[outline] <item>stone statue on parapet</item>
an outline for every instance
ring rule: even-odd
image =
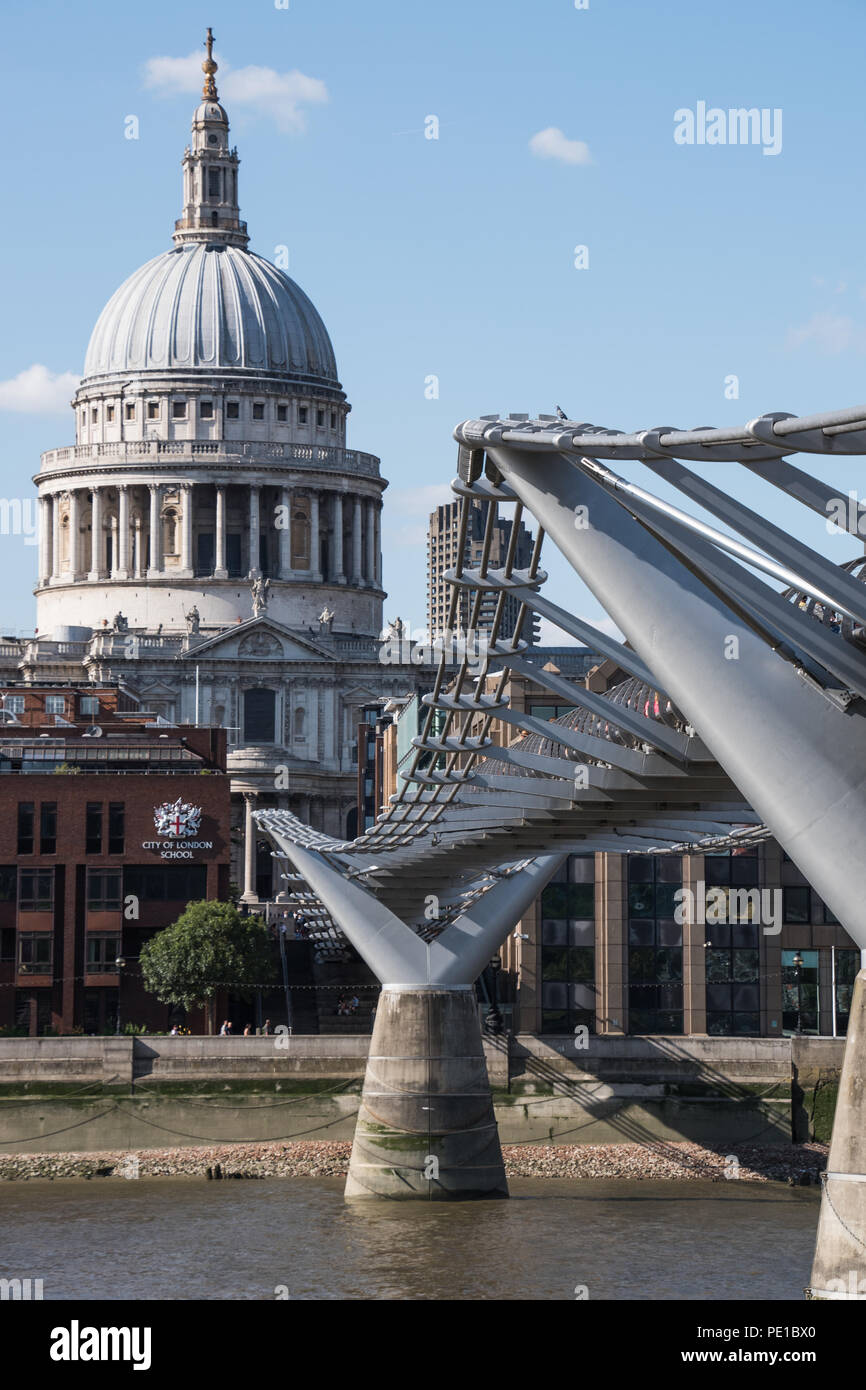
[[[187,626],[187,631],[189,635],[196,636],[200,634],[200,615],[197,606],[194,605],[184,616]]]
[[[262,576],[260,572],[256,572],[250,583],[252,598],[252,613],[254,618],[263,615],[267,608],[270,585],[270,580]]]
[[[127,618],[120,612],[115,614],[112,623],[112,628],[115,633],[125,633],[129,631],[129,623]]]

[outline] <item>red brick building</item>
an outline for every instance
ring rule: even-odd
[[[6,687],[0,703],[5,724],[0,729],[0,1028],[24,1029],[32,1035],[48,1032],[112,1033],[120,1023],[146,1024],[150,1031],[167,1029],[172,1011],[142,990],[138,966],[141,945],[156,931],[174,922],[190,900],[229,898],[229,780],[225,771],[225,733],[219,729],[156,725],[135,708],[135,696],[118,688],[85,686]]]
[[[75,686],[63,681],[26,682],[0,685],[0,727],[10,730],[23,726],[45,732],[56,733],[63,728],[72,726],[83,732],[94,727],[129,720],[141,724],[154,717],[141,710],[138,695],[118,682],[99,684],[85,681]]]

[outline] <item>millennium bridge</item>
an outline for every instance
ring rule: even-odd
[[[790,454],[866,454],[866,406],[805,417],[769,413],[740,428],[654,429],[629,434],[555,416],[484,417],[458,426],[458,475],[451,486],[462,503],[448,628],[469,603],[468,637],[443,650],[420,735],[398,792],[373,826],[351,843],[331,839],[278,809],[256,813],[284,866],[290,900],[324,938],[351,942],[382,983],[346,1190],[347,1197],[439,1199],[508,1195],[481,1040],[473,983],[568,853],[606,850],[664,853],[773,835],[865,952],[866,916],[860,884],[866,848],[866,592],[863,557],[841,565],[770,520],[782,498],[821,515],[831,548],[833,531],[866,535],[866,505],[790,462]],[[855,987],[809,1296],[834,1297],[866,1272],[866,969]],[[585,690],[527,661],[522,630],[531,611],[615,662],[628,677],[604,695]],[[625,636],[623,644],[545,597],[541,552],[547,536]],[[510,672],[525,673],[576,708],[549,722],[510,708],[504,693]],[[476,569],[461,561],[470,505],[478,498],[486,509],[485,543]],[[498,570],[488,562],[500,502],[515,509],[510,551]],[[528,569],[513,567],[519,520],[526,512],[537,520],[536,543]],[[493,594],[496,612],[481,653],[470,639]],[[737,499],[744,480],[755,480],[767,495],[761,512]],[[500,635],[508,598],[520,604],[513,632]],[[515,737],[504,747],[490,738],[493,721],[509,726]],[[675,505],[652,491],[656,479],[681,500]],[[614,465],[634,464],[626,478]]]

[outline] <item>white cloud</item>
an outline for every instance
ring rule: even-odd
[[[810,342],[821,352],[828,355],[837,355],[846,351],[866,351],[866,332],[848,316],[828,312],[818,312],[805,324],[789,330],[787,344],[789,348],[796,349]]]
[[[326,103],[328,99],[327,87],[321,80],[309,77],[296,70],[281,74],[270,68],[249,66],[231,73],[224,85],[225,98],[232,106],[251,109],[270,116],[280,130],[300,132],[306,128],[306,115],[301,108],[305,105]]]
[[[295,70],[283,73],[267,67],[251,66],[234,69],[224,59],[220,59],[216,78],[220,99],[236,110],[269,117],[281,131],[302,132],[306,126],[305,106],[325,103],[329,99],[325,83]],[[156,57],[147,60],[144,69],[144,85],[160,93],[195,95],[200,93],[203,81],[201,51],[195,51],[184,58]]]
[[[0,409],[25,413],[48,413],[63,412],[69,408],[70,399],[79,386],[80,377],[72,372],[52,373],[43,364],[34,364],[11,379],[0,382]]]
[[[197,50],[184,58],[157,57],[146,60],[144,72],[144,86],[168,93],[183,93],[192,95],[200,91],[203,84],[202,57]]]
[[[588,146],[584,141],[568,139],[560,128],[549,127],[536,133],[529,141],[529,148],[537,158],[552,159],[572,165],[587,165],[593,162]]]

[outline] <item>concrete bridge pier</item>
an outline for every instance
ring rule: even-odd
[[[826,1174],[824,1180],[815,1255],[807,1298],[817,1300],[866,1299],[866,968],[858,973],[853,994],[845,1051]]]
[[[482,1042],[475,991],[472,986],[384,986],[379,999],[345,1193],[346,1199],[424,1199],[439,1201],[508,1197],[508,1191]]]

